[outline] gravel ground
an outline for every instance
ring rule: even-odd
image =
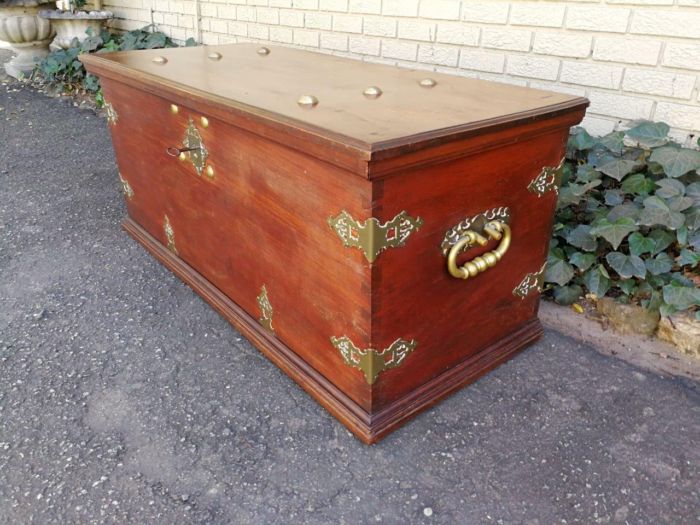
[[[23,88],[0,84],[0,515],[0,524],[163,523],[319,524],[336,523],[516,523],[531,524],[574,523],[697,523],[699,519],[700,393],[697,382],[647,373],[554,331],[512,361],[435,407],[374,447],[364,447],[182,283],[151,258],[119,228],[125,210],[118,189],[117,172],[105,121],[92,113]]]

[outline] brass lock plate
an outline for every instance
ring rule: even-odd
[[[484,235],[484,226],[491,221],[498,220],[506,224],[510,224],[510,211],[508,207],[497,207],[464,219],[447,231],[441,244],[441,248],[443,255],[447,256],[450,249],[464,236],[467,231],[471,231]]]
[[[185,136],[183,140],[183,148],[188,150],[187,154],[198,175],[201,176],[205,168],[208,156],[208,152],[204,145],[201,135],[199,131],[190,117],[185,133]]]

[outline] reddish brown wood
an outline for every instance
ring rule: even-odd
[[[538,320],[534,319],[502,339],[422,385],[417,389],[376,413],[366,411],[329,380],[320,374],[295,352],[271,335],[252,317],[188,265],[169,251],[158,241],[131,219],[127,218],[123,224],[124,229],[156,258],[186,283],[235,327],[276,365],[366,444],[373,444],[424,410],[458,389],[474,381],[523,349],[542,335],[542,329]]]
[[[313,117],[291,118],[217,95],[205,96],[198,87],[159,77],[142,66],[144,55],[121,54],[84,58],[89,71],[102,75],[104,94],[119,116],[111,129],[120,173],[134,191],[128,205],[127,231],[222,314],[271,359],[366,443],[374,442],[429,405],[497,365],[540,335],[536,292],[522,300],[511,293],[527,273],[539,270],[545,258],[556,198],[553,191],[539,198],[526,189],[544,166],[556,166],[563,155],[568,128],[581,120],[587,100],[557,95],[540,107],[532,101],[549,99],[513,88],[514,98],[501,110],[516,112],[502,115],[490,108],[490,119],[453,125],[454,117],[444,106],[435,108],[435,122],[424,126],[415,115],[408,120],[420,132],[402,137],[399,120],[382,128],[383,139],[369,143],[363,114],[344,107],[355,119],[345,135],[337,129],[322,129]],[[502,205],[511,208],[513,243],[499,265],[466,282],[449,276],[440,244],[446,231],[464,218]],[[345,247],[326,221],[343,209],[360,221],[374,216],[383,223],[404,210],[425,222],[402,247],[385,250],[371,265],[359,249]],[[359,347],[382,350],[398,338],[417,340],[418,346],[399,367],[386,371],[370,386],[361,371],[347,366],[329,338],[347,336]],[[167,147],[180,147],[189,118],[198,125],[215,177],[198,176],[190,163],[166,155]],[[260,326],[257,298],[264,284],[274,310],[272,335]],[[446,77],[453,97],[483,97],[472,82]],[[173,229],[177,254],[168,250],[164,224],[166,214]],[[393,68],[382,67],[387,82],[394,82]],[[172,102],[180,106],[176,115],[170,111]],[[203,116],[209,119],[208,127],[199,125]],[[472,100],[472,111],[481,114]],[[479,254],[473,249],[465,258]]]

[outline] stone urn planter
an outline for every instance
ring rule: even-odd
[[[39,16],[43,18],[51,21],[57,35],[51,44],[51,49],[67,49],[71,44],[73,40],[77,38],[80,43],[88,37],[87,30],[92,29],[92,35],[99,35],[101,28],[106,21],[112,19],[114,15],[109,11],[74,11],[57,9],[59,10],[46,10],[40,11]]]
[[[43,2],[35,0],[0,0],[0,40],[8,43],[16,56],[4,66],[7,74],[15,78],[19,78],[30,75],[37,61],[38,61],[48,54],[49,43],[53,34],[50,22],[36,15]]]

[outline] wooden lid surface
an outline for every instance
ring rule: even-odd
[[[541,118],[555,112],[585,107],[589,101],[581,97],[432,72],[407,69],[289,48],[247,43],[224,45],[123,52],[80,57],[86,64],[117,72],[134,81],[141,79],[159,82],[200,97],[215,99],[221,103],[278,121],[291,122],[296,126],[354,147],[373,151],[448,135],[467,130],[479,130],[510,122]],[[153,62],[156,57],[164,57],[165,63]],[[304,107],[299,100],[310,103]]]

